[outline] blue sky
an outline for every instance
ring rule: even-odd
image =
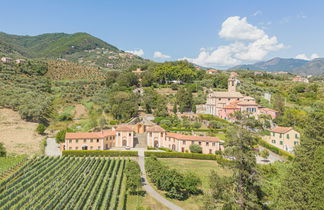
[[[291,0],[273,0],[269,1],[263,0],[167,0],[107,1],[92,0],[87,1],[77,0],[63,0],[47,1],[33,0],[23,1],[11,0],[4,1],[0,0],[0,31],[13,34],[28,35],[36,35],[44,33],[57,32],[73,33],[78,32],[86,32],[102,39],[114,45],[123,50],[134,51],[143,57],[159,61],[180,59],[184,58],[201,65],[219,67],[225,67],[245,63],[250,63],[275,57],[296,57],[309,59],[317,57],[324,57],[324,44],[323,40],[324,34],[324,1],[316,0],[311,1]]]

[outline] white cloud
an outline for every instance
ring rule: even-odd
[[[311,57],[307,57],[306,54],[299,54],[294,57],[297,59],[311,60],[321,57],[316,53],[314,53],[309,56]]]
[[[233,16],[228,18],[222,23],[222,27],[218,35],[222,38],[236,40],[256,40],[263,37],[266,33],[264,31],[248,23],[246,17],[241,18],[238,16]]]
[[[278,50],[284,47],[284,45],[278,42],[277,38],[274,36],[271,37],[262,30],[257,27],[252,25],[248,23],[246,17],[241,18],[237,16],[233,16],[228,18],[223,22],[222,27],[219,33],[219,37],[232,40],[233,42],[227,45],[222,45],[213,50],[209,50],[202,48],[197,58],[182,58],[199,65],[206,66],[231,66],[241,64],[245,62],[258,61],[263,59],[269,52]]]
[[[155,51],[153,56],[154,58],[163,59],[167,59],[172,57],[170,56],[166,55],[159,51]]]
[[[130,50],[125,52],[131,53],[138,56],[143,56],[144,55],[144,51],[142,49],[139,49],[135,50]]]
[[[251,15],[254,16],[261,15],[263,12],[261,10],[257,10],[256,12]]]

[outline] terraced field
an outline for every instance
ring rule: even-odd
[[[42,157],[27,161],[21,168],[21,169],[0,183],[0,209],[117,209],[118,205],[123,205],[124,201],[124,195],[122,195],[123,176],[126,160],[122,159],[93,158],[57,157]]]

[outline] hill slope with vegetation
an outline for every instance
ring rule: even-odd
[[[264,61],[252,64],[241,65],[235,66],[229,69],[230,70],[239,70],[241,69],[257,71],[262,71],[275,72],[284,71],[296,74],[307,75],[323,75],[324,73],[324,59],[322,58],[315,59],[310,61],[300,59],[288,58],[277,58],[279,57],[268,60],[269,61]]]
[[[127,68],[134,64],[143,64],[149,61],[141,58],[130,53],[125,52],[87,33],[76,33],[72,34],[58,33],[51,33],[34,36],[28,36],[12,35],[4,33],[0,33],[0,55],[6,55],[14,57],[40,58],[53,59],[60,59],[72,61],[81,64],[114,69],[118,69]]]

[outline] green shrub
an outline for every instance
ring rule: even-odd
[[[7,153],[3,143],[0,142],[0,157],[5,157]]]
[[[66,130],[60,130],[56,135],[56,141],[57,143],[61,143],[65,142],[65,138]]]
[[[190,147],[190,151],[193,153],[202,153],[202,147],[200,145],[196,144],[191,144]]]
[[[166,148],[161,147],[158,149],[168,152],[175,152],[173,150]]]
[[[225,159],[219,155],[208,154],[192,153],[173,152],[148,152],[150,151],[145,152],[145,154],[146,157],[166,158],[185,158],[190,159],[209,160],[215,160],[219,163],[221,164],[225,164],[231,162],[230,160]]]
[[[46,137],[44,137],[41,142],[40,144],[41,152],[42,156],[45,152],[45,149],[47,145]]]
[[[138,156],[138,152],[136,151],[121,151],[103,150],[66,150],[62,152],[63,156],[67,156],[84,157],[98,156],[109,157],[123,157]]]
[[[188,128],[190,129],[182,128],[170,128],[166,130],[171,131],[189,131],[204,132],[214,131],[217,132],[224,132],[227,130],[225,129],[199,129],[191,128],[193,129]]]
[[[282,156],[286,156],[289,160],[293,159],[295,156],[292,154],[288,152],[278,148],[272,145],[260,138],[259,139],[259,144],[264,147],[277,154]]]
[[[43,135],[46,129],[46,126],[42,124],[39,124],[36,129],[36,132],[41,135]]]
[[[157,148],[148,146],[147,149],[150,150],[157,150]]]
[[[118,121],[116,120],[112,120],[108,123],[111,125],[117,125],[118,123]]]
[[[202,191],[198,188],[201,186],[201,180],[196,176],[190,173],[183,174],[174,169],[171,169],[163,164],[155,158],[147,158],[145,161],[145,165],[147,173],[154,185],[160,190],[167,191],[166,196],[173,199],[181,200],[185,200],[191,195],[198,194]]]

